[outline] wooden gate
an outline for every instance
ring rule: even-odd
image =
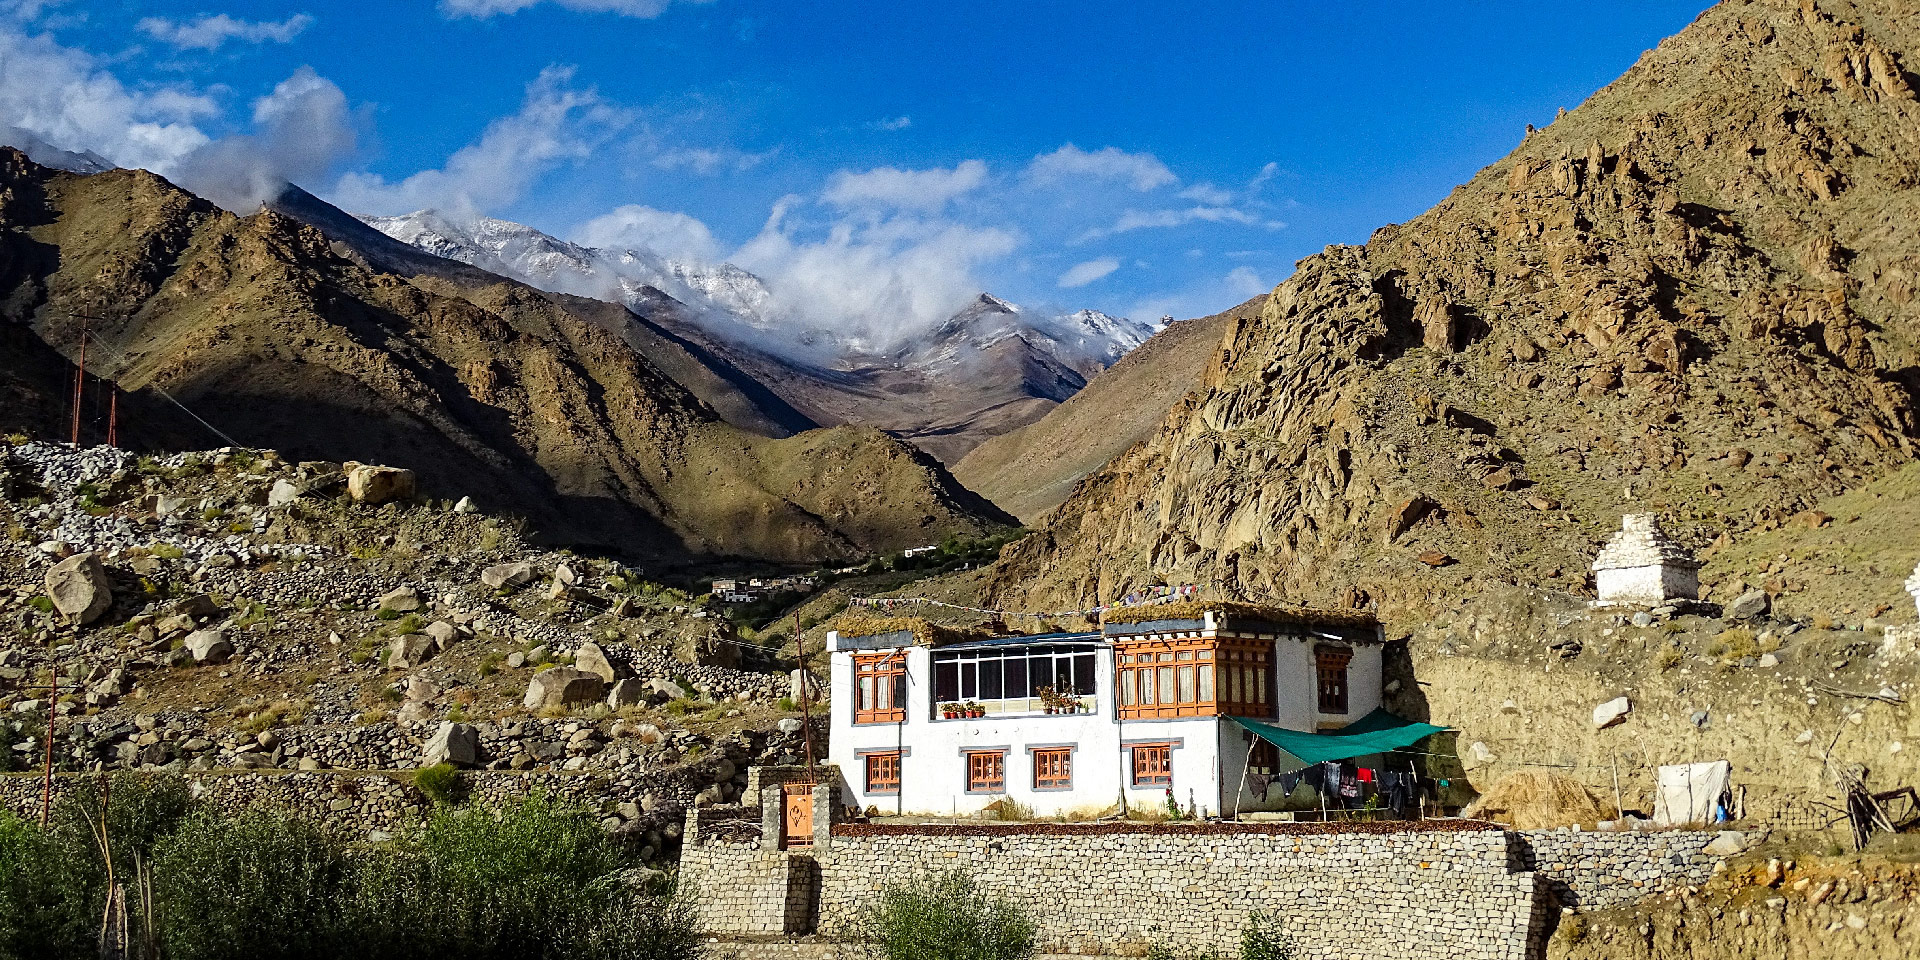
[[[809,847],[813,845],[814,817],[813,783],[790,782],[783,784],[784,808],[782,848]]]

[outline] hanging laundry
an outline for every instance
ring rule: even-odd
[[[1264,801],[1270,784],[1273,779],[1272,775],[1262,774],[1249,774],[1247,779],[1250,791],[1258,801]]]
[[[1290,796],[1301,783],[1305,775],[1305,771],[1296,771],[1282,774],[1277,777],[1285,796]]]
[[[1358,781],[1362,783],[1372,783],[1375,779],[1375,771],[1371,768],[1358,768],[1356,772]]]

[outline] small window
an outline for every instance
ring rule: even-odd
[[[1257,738],[1248,757],[1247,770],[1248,774],[1271,776],[1276,774],[1279,762],[1277,749],[1273,744]]]
[[[1319,712],[1330,714],[1345,714],[1349,712],[1349,697],[1348,666],[1352,658],[1352,648],[1321,645],[1316,647]]]
[[[871,753],[865,756],[866,778],[866,792],[870,794],[881,793],[891,794],[899,792],[901,756],[899,752]]]
[[[1033,750],[1034,780],[1034,789],[1067,789],[1071,787],[1071,749],[1061,749]]]
[[[1131,748],[1134,787],[1171,786],[1171,744],[1135,746]]]
[[[968,793],[1001,793],[1005,790],[1004,761],[1004,753],[997,751],[983,751],[966,753],[968,765]]]

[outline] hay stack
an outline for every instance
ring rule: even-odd
[[[1548,772],[1522,771],[1504,776],[1462,812],[1462,816],[1508,824],[1517,829],[1542,829],[1582,825],[1590,828],[1599,821],[1614,819],[1617,813],[1581,784],[1567,777]]]

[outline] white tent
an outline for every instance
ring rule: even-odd
[[[1657,786],[1653,822],[1660,826],[1696,826],[1715,822],[1717,811],[1730,797],[1730,762],[1723,760],[1701,763],[1660,766],[1657,771]]]

